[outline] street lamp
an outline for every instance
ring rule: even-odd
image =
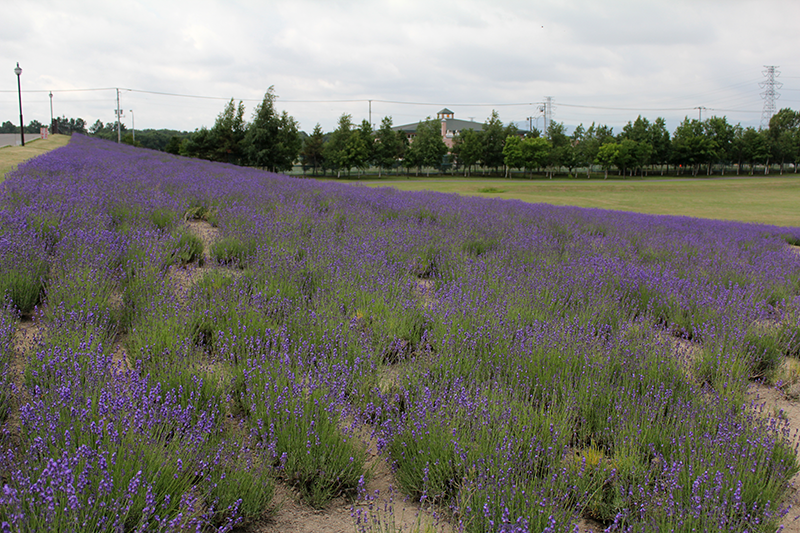
[[[25,145],[24,136],[24,126],[22,109],[21,88],[21,84],[20,79],[22,70],[19,66],[18,61],[16,67],[14,71],[18,78],[18,89],[19,99],[20,117],[20,121],[21,143],[23,147]]]
[[[132,110],[130,110],[132,118],[132,132],[133,142],[135,145],[135,122],[134,111]]]

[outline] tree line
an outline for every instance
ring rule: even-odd
[[[50,133],[61,133],[70,134],[76,132],[85,134],[87,133],[85,121],[80,118],[55,117],[49,128]],[[29,134],[40,135],[41,128],[49,126],[33,119],[28,125],[24,127],[24,133]],[[19,133],[20,129],[19,124],[15,124],[10,121],[4,121],[0,127],[0,133]]]
[[[800,161],[800,112],[784,108],[772,117],[767,130],[730,124],[726,117],[713,116],[704,120],[685,118],[671,134],[667,128],[665,119],[660,117],[652,122],[641,116],[629,122],[617,134],[607,125],[579,125],[568,135],[564,123],[551,122],[546,131],[521,131],[512,123],[504,124],[495,110],[479,130],[465,129],[455,136],[452,149],[442,139],[440,120],[428,118],[419,123],[411,141],[405,132],[394,129],[391,117],[384,117],[376,130],[366,119],[355,125],[350,114],[342,114],[334,131],[325,134],[318,123],[310,134],[298,131],[297,122],[285,112],[277,114],[274,91],[271,87],[250,123],[245,123],[243,105],[229,101],[211,129],[200,128],[182,142],[178,152],[188,156],[260,167],[275,171],[289,171],[295,162],[300,162],[304,170],[316,175],[331,172],[338,177],[355,171],[359,174],[376,167],[379,175],[385,172],[462,172],[466,177],[476,171],[510,176],[512,172],[532,175],[537,172],[549,176],[561,172],[577,176],[579,169],[589,177],[599,169],[606,178],[613,170],[619,175],[646,175],[653,172],[698,175],[734,170],[737,174],[763,166],[766,173],[774,164],[783,172],[786,164],[797,165]]]
[[[767,174],[772,165],[778,165],[782,174],[787,163],[796,166],[800,159],[800,113],[789,109],[782,109],[772,117],[767,130],[730,124],[725,117],[711,117],[704,120],[685,118],[670,136],[663,117],[651,122],[640,116],[634,121],[629,121],[616,136],[608,126],[591,124],[587,129],[581,124],[568,137],[562,124],[554,122],[548,127],[546,138],[542,139],[535,133],[526,137],[507,138],[504,147],[506,169],[516,168],[528,171],[541,168],[547,173],[564,168],[571,174],[574,168],[582,168],[590,172],[594,166],[599,166],[607,178],[609,170],[614,169],[621,175],[643,175],[658,170],[662,175],[672,167],[674,172],[696,176],[702,171],[709,175],[717,171],[723,174],[733,166],[737,174],[747,169],[752,175],[756,166],[761,165]]]
[[[191,133],[168,129],[135,131],[135,135],[120,123],[122,142],[191,157],[257,167],[277,172],[289,171],[297,163],[314,175],[332,173],[339,177],[355,170],[359,175],[372,167],[382,172],[459,172],[467,176],[477,171],[509,176],[513,173],[552,175],[565,172],[572,176],[585,171],[588,178],[599,169],[606,178],[613,170],[619,175],[644,175],[655,172],[697,175],[728,171],[754,173],[758,165],[767,173],[776,165],[782,174],[787,163],[795,168],[800,161],[800,112],[783,108],[771,118],[768,130],[730,124],[725,117],[713,116],[704,120],[685,118],[671,134],[660,116],[652,122],[641,116],[627,123],[617,135],[608,125],[579,125],[568,135],[564,123],[551,122],[545,131],[521,131],[512,123],[504,124],[494,110],[479,130],[465,129],[455,136],[452,148],[448,148],[441,136],[441,120],[428,118],[418,124],[411,141],[405,132],[395,130],[391,117],[384,117],[376,130],[366,119],[355,125],[350,114],[342,114],[334,131],[325,133],[318,123],[310,134],[300,131],[296,120],[286,112],[277,110],[275,88],[270,87],[248,123],[244,118],[245,110],[242,102],[229,101],[211,128],[202,127]],[[76,132],[113,140],[117,139],[117,123],[97,121],[88,129],[83,119],[55,118],[50,128],[64,134]],[[16,133],[20,129],[7,120],[0,127],[0,133]],[[24,129],[35,135],[43,125],[34,120]]]

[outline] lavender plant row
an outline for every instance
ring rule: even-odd
[[[468,531],[573,531],[580,517],[595,519],[610,531],[774,531],[787,508],[788,480],[799,470],[787,422],[753,404],[746,392],[750,379],[774,380],[784,359],[800,356],[800,257],[785,244],[800,239],[800,229],[537,205],[305,181],[245,168],[201,162],[74,135],[70,145],[25,163],[2,185],[0,196],[0,286],[7,305],[0,313],[0,359],[3,425],[0,515],[3,530],[114,531],[228,530],[269,515],[275,483],[291,484],[308,504],[321,508],[338,496],[356,496],[369,475],[362,435],[372,435],[405,494],[438,508],[457,529]],[[201,267],[204,245],[183,223],[189,217],[217,225],[220,237],[210,249],[212,262]],[[41,323],[40,337],[25,353],[15,355],[11,340],[21,319]]]

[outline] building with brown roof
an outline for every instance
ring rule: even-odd
[[[445,107],[437,113],[437,119],[441,121],[441,126],[442,138],[448,148],[452,148],[454,143],[454,139],[462,130],[471,129],[477,131],[483,130],[485,124],[472,121],[463,120],[454,118],[454,112]],[[408,124],[394,127],[393,130],[404,131],[412,143],[421,122],[416,123]]]

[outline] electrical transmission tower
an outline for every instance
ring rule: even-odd
[[[769,127],[769,122],[771,118],[777,111],[775,101],[781,95],[775,91],[782,87],[782,83],[775,81],[775,78],[781,74],[776,70],[777,66],[765,66],[766,70],[762,72],[766,79],[765,81],[759,83],[759,86],[765,90],[760,94],[764,101],[764,106],[762,111],[761,124],[761,128],[765,129]]]

